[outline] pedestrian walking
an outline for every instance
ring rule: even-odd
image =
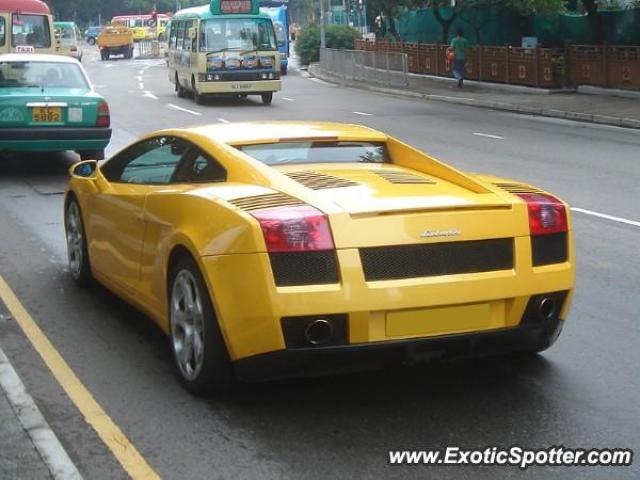
[[[455,54],[453,69],[453,75],[458,81],[458,87],[462,87],[464,78],[465,68],[467,57],[468,42],[466,38],[463,37],[464,33],[462,29],[458,29],[456,37],[451,42],[451,48],[454,50]]]

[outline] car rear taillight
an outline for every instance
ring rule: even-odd
[[[533,236],[564,232],[568,230],[567,216],[565,206],[560,200],[548,194],[531,193],[516,194],[527,203],[529,218],[530,234]]]
[[[330,250],[335,248],[331,233],[328,220],[325,214],[311,206],[294,206],[292,207],[284,207],[268,208],[252,211],[251,215],[259,221],[264,237],[268,253],[287,252],[304,252]]]
[[[110,127],[110,111],[107,103],[103,101],[99,103],[96,124],[97,127]]]

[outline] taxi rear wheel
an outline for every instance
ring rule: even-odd
[[[232,366],[205,283],[197,265],[193,259],[185,255],[179,259],[171,270],[169,286],[169,310],[170,342],[176,372],[180,381],[188,391],[198,395],[229,390],[234,381]]]

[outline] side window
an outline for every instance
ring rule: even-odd
[[[176,170],[171,183],[199,183],[222,182],[226,181],[227,173],[223,166],[199,149],[193,145]]]
[[[3,17],[0,17],[0,46],[4,46],[6,41],[6,37],[5,20]]]
[[[176,49],[181,50],[182,50],[184,33],[185,27],[185,23],[184,21],[181,21],[177,22],[177,28]]]
[[[161,136],[141,142],[131,147],[109,161],[102,168],[103,173],[108,180],[113,182],[139,184],[168,184],[174,175],[177,166],[188,148],[187,142],[179,138]]]
[[[183,43],[183,50],[187,51],[191,51],[191,46],[192,44],[191,39],[189,36],[189,31],[192,27],[193,25],[193,21],[186,21],[185,23],[184,21]]]
[[[169,40],[168,47],[171,48],[175,49],[176,37],[177,37],[176,26],[173,22],[170,26],[170,35]]]

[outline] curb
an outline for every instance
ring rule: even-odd
[[[16,416],[31,440],[40,456],[55,480],[82,480],[82,477],[57,437],[52,430],[36,405],[32,397],[28,394],[24,385],[6,356],[0,347],[0,387],[4,392]]]
[[[627,128],[640,129],[640,120],[602,115],[540,108],[504,103],[479,100],[469,98],[421,93],[414,91],[404,91],[353,82],[345,78],[327,74],[321,71],[317,64],[311,64],[308,69],[308,74],[313,77],[318,78],[324,81],[349,87],[397,96],[424,99],[481,108],[531,115],[563,119],[582,122]]]

